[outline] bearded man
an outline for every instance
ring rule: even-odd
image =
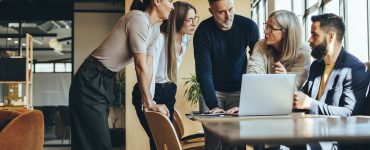
[[[241,84],[242,75],[246,73],[247,57],[247,47],[252,50],[255,44],[259,39],[259,29],[255,22],[248,18],[235,14],[234,0],[208,0],[210,6],[209,11],[212,15],[211,17],[201,22],[195,33],[193,42],[194,46],[194,53],[196,68],[196,75],[206,104],[209,108],[211,113],[223,113],[227,110],[234,107],[239,106],[239,103]],[[229,150],[236,149],[245,149],[245,146],[236,147],[235,145],[222,144],[220,139],[215,136],[212,136],[205,128],[205,150],[216,150],[225,149]]]
[[[341,116],[364,115],[366,110],[366,100],[370,77],[366,66],[357,58],[344,49],[342,45],[342,40],[345,33],[345,25],[342,17],[332,14],[323,14],[312,17],[311,35],[309,42],[312,49],[311,55],[316,59],[311,65],[308,79],[302,89],[302,92],[296,91],[294,95],[293,107],[297,109],[304,109],[308,110],[310,114],[315,114],[333,116]]]

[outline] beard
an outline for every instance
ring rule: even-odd
[[[312,50],[311,52],[311,56],[316,59],[320,59],[326,55],[328,51],[327,51],[326,47],[327,45],[326,41],[323,41],[323,42],[315,46],[313,45],[311,45]]]
[[[228,30],[231,29],[233,22],[233,18],[228,19],[228,20],[223,21],[221,20],[217,20],[219,19],[215,18],[216,23],[224,30]]]

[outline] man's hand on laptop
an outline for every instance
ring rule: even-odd
[[[238,113],[239,109],[239,107],[234,107],[226,111],[226,114],[234,114]]]
[[[295,91],[294,94],[293,104],[293,108],[300,109],[305,109],[309,110],[310,108],[311,102],[311,98],[307,96],[307,95],[302,92],[298,91]]]
[[[216,107],[209,111],[211,114],[221,113],[225,113],[226,112],[222,109],[218,107]]]

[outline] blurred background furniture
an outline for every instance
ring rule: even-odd
[[[42,150],[44,141],[44,130],[43,115],[41,111],[37,110],[33,110],[26,112],[22,113],[14,111],[0,110],[0,128],[1,126],[0,135],[0,148],[3,150]]]
[[[65,139],[68,139],[68,143],[71,144],[70,141],[71,137],[70,120],[70,115],[69,111],[68,106],[58,106],[57,109],[58,110],[61,123],[57,123],[56,124],[56,129],[58,124],[59,124],[63,125],[59,128],[61,128],[61,144],[63,144]],[[59,120],[57,119],[56,119],[56,122]],[[58,134],[56,134],[57,136],[58,138]],[[57,129],[54,130],[57,131]]]
[[[0,83],[9,84],[9,91],[7,96],[4,95],[3,106],[16,106],[25,107],[28,109],[32,109],[32,103],[33,93],[32,89],[33,77],[33,66],[32,68],[33,60],[33,38],[30,34],[26,34],[26,38],[25,45],[26,49],[25,52],[25,57],[21,52],[16,56],[9,56],[9,58],[3,57],[5,58],[0,58]],[[25,93],[18,92],[18,87],[23,89],[23,85],[25,89]]]

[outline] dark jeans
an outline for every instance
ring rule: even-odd
[[[158,104],[165,104],[168,109],[169,109],[170,113],[170,120],[173,121],[174,106],[176,101],[175,97],[177,89],[177,88],[176,84],[172,83],[170,84],[161,86],[160,84],[156,84],[155,89],[154,101]],[[135,84],[132,94],[133,99],[132,102],[135,107],[137,115],[141,124],[148,136],[150,140],[150,146],[151,150],[156,150],[156,148],[154,140],[152,136],[147,122],[144,114],[142,110],[142,105],[141,94],[139,89],[138,84]]]
[[[69,108],[71,120],[71,141],[72,139],[71,148],[73,150],[111,150],[112,148],[108,124],[108,110],[109,106],[115,98],[113,89],[114,85],[114,74],[107,75],[108,70],[102,71],[102,66],[98,67],[92,60],[86,59],[77,72],[72,81],[69,93]]]

